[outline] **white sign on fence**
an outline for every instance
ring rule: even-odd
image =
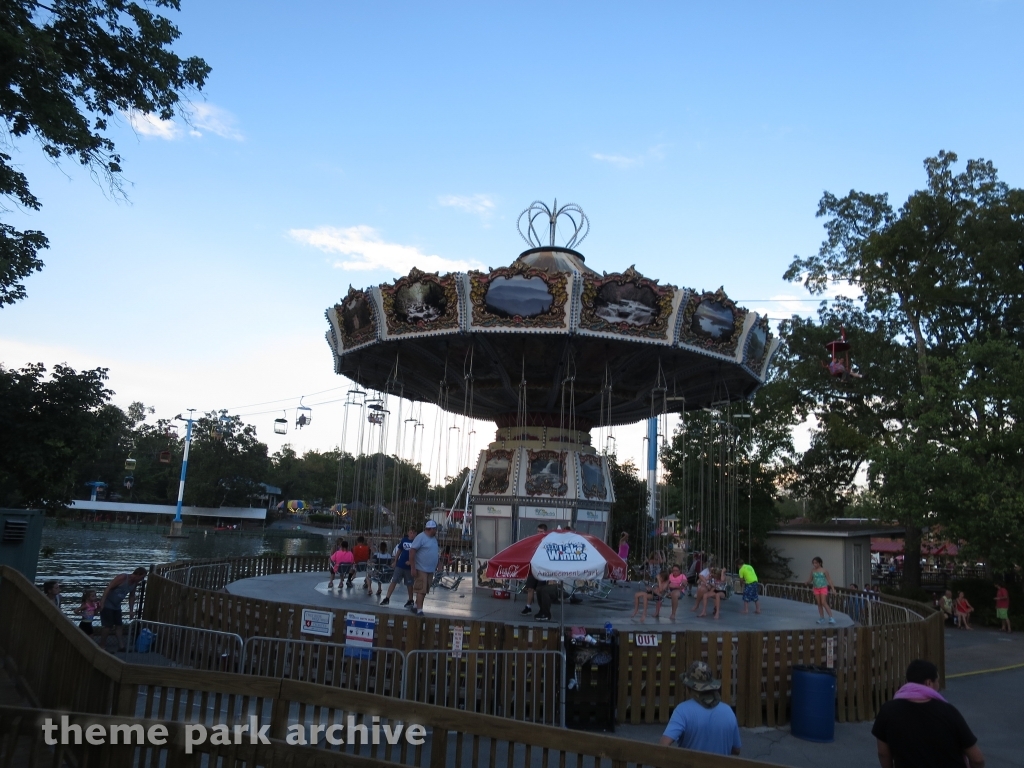
[[[658,647],[660,640],[660,634],[635,634],[635,645],[638,647]]]
[[[330,611],[325,611],[303,608],[301,618],[301,633],[309,634],[326,637],[333,637],[333,622],[334,614]]]
[[[376,617],[372,614],[365,614],[349,612],[345,617],[346,632],[345,649],[344,655],[348,657],[365,658],[371,658],[375,633]]]
[[[452,657],[459,660],[462,656],[464,633],[464,626],[460,625],[453,626]]]
[[[833,636],[832,637],[827,638],[827,668],[831,669],[834,668],[834,652],[836,640]]]

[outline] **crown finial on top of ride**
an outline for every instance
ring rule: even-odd
[[[557,218],[564,217],[572,223],[573,231],[563,247],[573,249],[583,241],[589,232],[589,220],[578,204],[570,203],[559,208],[556,200],[551,208],[541,201],[535,201],[521,213],[517,221],[518,232],[532,249],[555,245]],[[537,231],[536,223],[538,219],[548,222],[548,243],[543,243]],[[526,228],[524,232],[524,217]]]

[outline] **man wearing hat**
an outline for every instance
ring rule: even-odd
[[[721,682],[714,679],[707,664],[701,661],[694,661],[681,682],[693,692],[693,696],[675,707],[668,725],[660,741],[663,746],[678,745],[686,749],[726,755],[740,755],[741,743],[737,719],[731,708],[721,700]]]
[[[438,543],[436,539],[437,525],[434,520],[427,520],[423,531],[416,536],[409,548],[409,565],[411,574],[413,578],[413,590],[415,601],[415,605],[413,609],[417,615],[422,616],[424,600],[433,579],[434,572],[437,568],[439,557]]]

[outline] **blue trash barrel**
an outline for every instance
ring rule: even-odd
[[[834,670],[815,666],[795,666],[792,671],[791,708],[791,732],[793,736],[813,742],[834,742],[836,681]]]

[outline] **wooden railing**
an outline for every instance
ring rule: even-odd
[[[330,768],[395,765],[488,767],[519,765],[563,768],[567,765],[619,768],[644,765],[671,768],[764,768],[763,763],[657,746],[596,734],[577,732],[298,681],[213,672],[128,665],[100,650],[15,570],[0,565],[0,651],[6,667],[37,708],[0,708],[1,750],[36,749],[53,765],[64,765],[64,758],[40,743],[40,719],[67,714],[77,723],[163,723],[174,736],[165,747],[77,748],[66,750],[82,765],[189,765],[198,763],[183,753],[182,734],[188,724],[242,726],[255,716],[260,725],[269,725],[270,745],[234,745],[218,750],[208,743],[198,752],[227,758],[222,765],[315,765]],[[289,731],[298,726],[347,724],[350,715],[355,725],[375,726],[421,724],[427,728],[427,743],[415,747],[402,738],[399,743],[325,745],[322,729],[318,746],[305,748],[286,743]]]
[[[634,632],[620,633],[617,717],[620,723],[667,723],[673,707],[688,696],[678,679],[693,660],[705,660],[722,680],[724,697],[736,710],[740,725],[751,727],[788,723],[793,666],[802,665],[827,666],[830,646],[837,677],[837,719],[841,722],[873,719],[879,707],[896,692],[910,660],[921,657],[936,664],[944,681],[944,639],[941,616],[928,606],[886,595],[869,603],[861,593],[839,588],[830,598],[833,609],[850,615],[862,622],[854,627],[758,632],[656,632],[657,646],[637,647]],[[166,577],[186,566],[180,563],[157,567],[149,585],[146,618],[237,633],[244,639],[253,635],[301,639],[300,612],[295,606],[211,591],[222,587],[220,575],[316,571],[324,559],[305,557],[277,558],[266,564],[256,557],[219,561],[230,565],[195,563],[193,575],[205,568],[219,576],[205,588],[174,583]],[[557,650],[561,639],[553,628],[380,613],[376,645],[401,651],[450,649],[453,625],[465,625],[465,650]],[[814,602],[810,590],[803,585],[778,583],[766,586],[773,596],[809,603]],[[335,642],[342,642],[345,610],[335,609]]]

